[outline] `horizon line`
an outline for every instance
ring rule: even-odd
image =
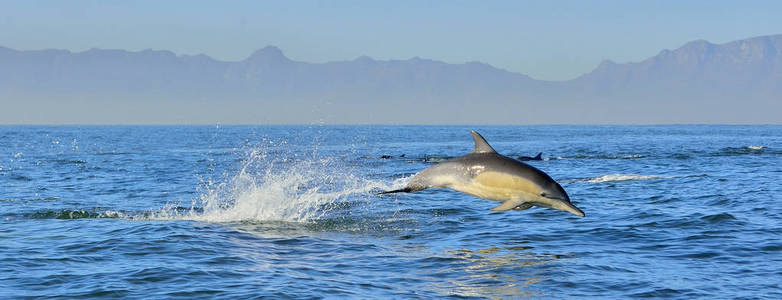
[[[389,127],[395,126],[402,127],[460,127],[479,126],[502,127],[523,127],[527,126],[531,127],[554,126],[607,126],[640,127],[663,126],[782,126],[782,122],[778,123],[658,123],[640,124],[618,123],[614,124],[604,123],[595,123],[573,124],[562,123],[544,124],[389,124],[385,123],[371,124],[361,124],[357,123],[351,124],[311,124],[293,123],[289,124],[277,123],[262,124],[234,123],[229,124],[215,123],[194,123],[188,124],[166,123],[148,123],[114,124],[103,123],[93,124],[65,123],[49,124],[31,123],[9,124],[4,124],[0,123],[0,127],[83,127],[157,127],[194,127],[217,126],[240,127],[263,126],[273,127],[294,126],[308,126],[313,127],[317,126],[326,127],[351,126],[366,126]]]

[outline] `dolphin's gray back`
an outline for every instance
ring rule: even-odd
[[[529,165],[499,154],[495,152],[481,153],[472,153],[448,160],[428,168],[422,171],[415,176],[408,185],[413,191],[416,191],[432,187],[444,187],[437,184],[437,180],[438,176],[450,176],[459,180],[468,181],[485,171],[498,172],[525,178],[537,185],[543,187],[552,187],[564,191],[550,176],[538,169]]]
[[[497,153],[472,153],[452,159],[452,161],[461,165],[473,167],[482,165],[484,170],[490,170],[494,172],[498,172],[510,174],[526,178],[541,186],[545,186],[554,181],[552,178],[542,171],[534,167],[506,156],[501,155]],[[473,177],[479,174],[472,174]]]

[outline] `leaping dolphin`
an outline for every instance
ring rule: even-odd
[[[547,174],[540,170],[524,163],[499,154],[492,148],[480,134],[475,131],[471,130],[475,145],[472,152],[466,155],[448,160],[425,169],[415,175],[404,188],[380,193],[381,194],[404,192],[410,193],[419,191],[429,188],[448,188],[484,199],[501,202],[500,206],[492,207],[492,211],[523,210],[536,206],[551,208],[568,212],[581,217],[585,216],[584,212],[572,204],[569,197],[563,188]]]

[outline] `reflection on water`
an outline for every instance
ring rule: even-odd
[[[409,232],[412,225],[400,220],[391,221],[363,219],[362,230],[354,231],[352,222],[346,221],[339,225],[332,224],[285,222],[245,222],[231,223],[231,228],[256,237],[232,239],[241,254],[255,257],[254,261],[261,262],[258,266],[243,266],[251,269],[276,268],[268,265],[268,261],[289,255],[294,255],[299,258],[294,265],[284,265],[282,269],[292,268],[306,277],[329,272],[327,267],[335,264],[340,265],[341,271],[358,270],[372,270],[371,275],[364,273],[364,276],[373,276],[386,279],[375,284],[391,289],[415,289],[416,280],[403,270],[411,264],[419,265],[423,270],[417,276],[437,278],[436,283],[417,286],[419,293],[425,294],[429,291],[439,295],[496,299],[539,297],[548,295],[536,284],[549,280],[556,280],[561,259],[571,258],[571,254],[560,254],[535,252],[533,247],[524,242],[515,241],[512,245],[474,249],[461,249],[437,251],[423,243],[411,242],[400,233]],[[396,231],[377,230],[375,222],[389,226],[408,227],[408,230]],[[362,241],[366,232],[381,238],[370,241]],[[325,246],[333,243],[343,244],[336,249]],[[353,281],[357,279],[346,276],[345,281]],[[344,252],[349,248],[353,252]]]
[[[445,252],[460,260],[454,263],[461,272],[461,276],[449,280],[452,289],[446,293],[467,297],[486,297],[492,299],[542,296],[541,292],[529,288],[533,285],[546,279],[550,276],[552,263],[564,256],[546,253],[540,254],[528,251],[533,247],[525,246],[512,246],[508,247],[493,247],[475,250],[463,249],[453,250]]]

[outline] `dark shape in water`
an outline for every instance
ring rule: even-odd
[[[518,160],[523,161],[542,161],[542,152],[539,152],[535,157],[525,156],[520,156],[519,155]]]

